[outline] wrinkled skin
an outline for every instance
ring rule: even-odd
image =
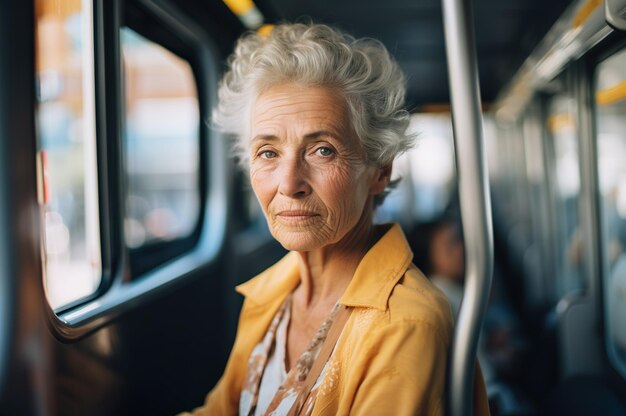
[[[298,252],[300,256],[300,284],[293,292],[292,313],[288,331],[286,367],[297,360],[318,328],[347,287],[360,261],[381,233],[372,225],[373,196],[383,192],[389,181],[392,166],[380,167],[366,163],[366,155],[351,123],[348,107],[343,97],[330,87],[302,87],[295,84],[281,84],[268,89],[259,95],[252,107],[250,123],[250,176],[252,187],[259,201],[273,235],[286,249]]]
[[[271,88],[259,96],[253,107],[251,119],[250,172],[252,186],[265,214],[272,234],[287,250],[310,251],[339,243],[352,232],[356,232],[355,226],[366,227],[370,224],[358,224],[362,216],[371,214],[371,207],[366,208],[371,196],[382,191],[375,181],[378,169],[366,164],[364,151],[351,125],[348,110],[343,98],[331,89],[326,87],[301,88],[291,83]]]

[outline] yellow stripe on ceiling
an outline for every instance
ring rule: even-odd
[[[574,17],[573,22],[573,27],[576,28],[582,25],[593,13],[598,7],[602,5],[602,0],[588,0],[579,10]]]
[[[252,0],[223,0],[224,2],[235,15],[240,16],[246,14],[256,7],[255,6]]]
[[[416,113],[451,113],[451,105],[448,103],[428,103],[418,106]],[[484,102],[480,104],[482,112],[488,112],[493,108],[493,104]]]
[[[601,90],[596,93],[596,103],[602,106],[606,105],[610,105],[621,101],[626,100],[626,79],[620,83],[612,87]]]
[[[575,119],[569,114],[565,113],[563,114],[555,114],[551,116],[547,119],[547,127],[551,134],[554,134],[565,129],[575,127]]]
[[[257,29],[257,34],[264,38],[267,38],[273,30],[274,26],[273,24],[265,24],[263,25]]]

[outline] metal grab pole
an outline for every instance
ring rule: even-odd
[[[473,410],[473,388],[475,359],[479,334],[490,290],[493,266],[493,246],[491,210],[483,136],[478,75],[470,0],[442,0],[444,26],[455,143],[455,151],[458,169],[460,201],[466,251],[466,275],[463,299],[456,326],[448,363],[448,378],[446,404],[447,414],[451,416],[471,415]]]

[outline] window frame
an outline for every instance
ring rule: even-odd
[[[198,176],[199,205],[198,217],[191,232],[184,236],[165,241],[154,241],[136,248],[127,248],[129,256],[130,278],[135,279],[154,269],[187,251],[195,245],[201,233],[201,228],[205,217],[203,210],[206,197],[206,179],[210,173],[206,168],[207,162],[206,144],[208,140],[208,129],[204,128],[203,118],[199,116],[198,143],[199,147]],[[119,30],[124,27],[131,29],[148,40],[162,47],[180,59],[185,61],[190,65],[198,98],[198,111],[200,116],[209,113],[211,106],[207,101],[207,97],[201,94],[202,72],[199,68],[201,64],[193,49],[184,44],[184,38],[170,28],[159,27],[160,33],[169,33],[164,37],[170,37],[164,43],[152,38],[149,33],[142,33],[137,27],[120,22]],[[127,114],[124,103],[120,117],[123,124],[121,146],[122,160],[120,173],[124,181],[122,208],[126,214],[126,201],[128,186],[126,168],[125,150]],[[125,86],[122,78],[120,93],[121,99],[125,104]],[[142,6],[137,7],[139,2],[128,2],[135,9],[135,13],[141,13]],[[179,38],[172,41],[173,36]],[[121,61],[123,75],[124,68]],[[124,214],[122,221],[126,218]]]
[[[91,59],[91,67],[81,67],[82,74],[81,78],[89,77],[93,83],[90,88],[94,95],[94,102],[88,103],[83,103],[84,111],[91,113],[88,117],[93,118],[95,126],[92,132],[95,141],[94,146],[94,151],[97,165],[95,171],[97,191],[96,198],[98,203],[101,197],[102,188],[100,184],[102,172],[99,167],[98,128],[96,103],[95,98],[97,97],[95,76],[97,71],[96,67],[97,63],[95,58],[96,52],[96,39],[94,34],[92,40],[92,44],[81,53],[89,53],[93,54],[87,59]],[[103,244],[103,230],[99,228],[100,260],[100,282],[93,292],[82,296],[53,310],[57,312],[69,309],[75,306],[92,300],[97,297],[106,281],[107,277],[104,269],[105,267],[104,258],[105,252]],[[37,192],[43,194],[43,171],[44,167],[43,156],[41,152],[41,129],[37,128],[36,133],[37,150],[34,158],[37,168]],[[87,26],[85,29],[90,30],[95,34],[95,23],[96,9],[95,2],[90,2],[89,9],[81,11],[81,13],[87,11],[91,16],[85,16],[85,19],[91,18],[91,21],[81,23]],[[41,247],[42,263],[42,285],[46,277],[47,270],[46,269],[45,259],[47,255],[44,240]],[[40,205],[40,212],[42,224],[42,231],[45,227],[45,209]],[[102,210],[98,206],[98,226],[102,228]],[[38,109],[41,103],[36,99],[35,125],[39,122],[38,118]],[[46,295],[46,308],[52,310],[47,294]],[[36,33],[38,21],[34,20],[34,33]],[[45,233],[43,230],[41,237],[45,239]],[[32,75],[37,76],[37,71]],[[39,200],[39,204],[43,202]]]
[[[552,185],[547,164],[549,159],[544,127],[545,101],[541,94],[535,93],[527,103],[525,108],[520,115],[517,134],[520,148],[516,154],[520,158],[521,170],[518,174],[521,185],[516,195],[518,199],[518,207],[523,210],[520,214],[517,226],[523,225],[526,229],[524,233],[524,250],[521,254],[522,272],[525,284],[525,296],[526,308],[530,311],[539,311],[550,305],[553,297],[553,282],[550,280],[554,274],[553,241],[551,202],[551,193]],[[533,159],[539,153],[539,158]]]
[[[54,311],[47,307],[51,329],[56,337],[66,342],[79,339],[127,311],[183,281],[196,270],[208,266],[216,260],[224,243],[228,216],[228,173],[227,146],[224,140],[204,122],[216,100],[216,87],[219,74],[219,52],[209,34],[170,3],[156,0],[125,0],[141,9],[148,18],[156,20],[190,46],[195,59],[190,62],[197,86],[200,111],[200,156],[199,160],[200,180],[200,218],[197,228],[182,249],[166,253],[169,257],[154,264],[134,277],[130,266],[131,249],[126,248],[123,227],[126,191],[123,160],[124,120],[125,110],[123,91],[121,87],[123,78],[121,56],[120,33],[124,0],[93,0],[96,136],[98,161],[102,270],[102,279],[99,289],[91,296]],[[160,251],[152,256],[163,258],[164,252]]]
[[[586,188],[584,176],[583,131],[580,114],[584,106],[578,85],[580,77],[579,62],[570,64],[551,81],[555,86],[554,91],[545,94],[545,102],[544,123],[546,147],[548,154],[547,166],[548,170],[547,174],[552,187],[550,193],[550,209],[553,214],[552,219],[553,244],[555,256],[560,257],[554,262],[555,280],[553,289],[554,293],[553,301],[557,302],[566,297],[570,296],[587,294],[591,285],[590,278],[591,274],[586,266],[589,261],[589,252],[585,248],[589,245],[581,243],[581,263],[578,270],[582,287],[573,289],[563,289],[567,286],[564,282],[567,270],[563,267],[562,260],[564,244],[570,243],[563,239],[562,230],[563,223],[557,217],[562,202],[557,194],[558,182],[558,175],[556,163],[556,137],[549,131],[548,124],[551,113],[551,103],[560,96],[567,96],[576,103],[572,116],[576,118],[575,133],[575,145],[577,149],[577,172],[579,176],[579,187],[575,202],[577,227],[582,239],[586,239],[589,234],[585,222]]]
[[[606,255],[607,249],[605,241],[605,220],[603,212],[599,175],[598,122],[598,108],[595,98],[597,84],[598,70],[601,64],[606,60],[618,53],[626,50],[626,40],[615,33],[601,48],[592,52],[587,58],[586,63],[589,76],[587,80],[589,92],[588,110],[591,114],[592,124],[591,128],[592,134],[592,152],[590,156],[593,173],[593,202],[595,210],[594,215],[596,243],[594,247],[597,254],[595,268],[597,272],[597,278],[594,282],[598,300],[598,314],[600,322],[603,350],[608,366],[611,370],[612,378],[617,379],[622,387],[626,390],[626,361],[620,361],[616,356],[609,339],[607,327],[608,315],[606,292],[607,273]]]

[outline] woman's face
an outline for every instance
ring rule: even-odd
[[[287,250],[310,251],[340,242],[359,226],[367,221],[371,212],[371,196],[383,191],[388,181],[387,173],[366,163],[365,153],[353,129],[346,103],[342,96],[329,87],[302,87],[292,84],[281,84],[264,91],[254,103],[251,111],[250,174],[252,187],[261,205],[273,235]]]

